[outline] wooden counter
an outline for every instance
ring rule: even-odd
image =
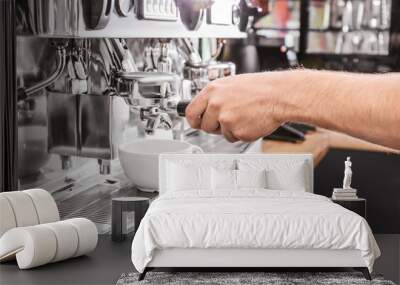
[[[306,140],[302,142],[296,143],[284,142],[268,140],[263,141],[262,150],[265,153],[311,153],[314,157],[314,165],[317,165],[322,160],[329,150],[331,148],[361,150],[375,152],[380,152],[400,154],[400,151],[378,145],[340,133],[323,129],[317,129],[317,132],[309,132],[306,136]]]

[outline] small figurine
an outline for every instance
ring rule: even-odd
[[[351,157],[347,157],[347,158],[345,162],[344,181],[343,179],[343,189],[352,189],[351,185],[352,177],[352,171],[351,167],[352,167]]]
[[[337,200],[348,200],[357,199],[357,189],[352,188],[351,186],[352,178],[352,165],[351,158],[347,157],[346,161],[344,162],[345,166],[343,183],[343,187],[341,188],[334,188],[332,195],[332,199]]]

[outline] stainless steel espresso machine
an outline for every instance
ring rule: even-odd
[[[241,152],[248,145],[242,143],[231,145],[219,137],[193,132],[177,111],[180,102],[191,100],[207,83],[218,78],[235,74],[235,63],[217,60],[224,47],[224,38],[246,38],[245,29],[251,15],[242,12],[245,7],[249,12],[252,8],[250,1],[228,0],[19,0],[15,2],[16,62],[16,97],[18,188],[22,189],[40,187],[52,192],[59,205],[63,217],[86,216],[98,223],[109,224],[109,208],[111,193],[132,190],[119,165],[117,151],[118,145],[131,139],[164,136],[201,145],[206,151],[227,152]]]

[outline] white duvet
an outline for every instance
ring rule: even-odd
[[[326,197],[299,191],[278,191],[253,189],[232,192],[220,193],[218,197],[205,194],[199,195],[197,191],[191,191],[166,193],[153,202],[142,221],[134,238],[132,246],[132,261],[137,270],[141,273],[152,258],[155,249],[175,248],[231,248],[318,249],[359,249],[367,266],[371,272],[374,261],[381,254],[367,222],[360,216],[332,202]]]

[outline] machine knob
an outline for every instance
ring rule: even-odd
[[[88,29],[93,30],[97,30],[105,28],[109,21],[114,4],[114,0],[82,0],[83,5],[84,17],[85,23]]]

